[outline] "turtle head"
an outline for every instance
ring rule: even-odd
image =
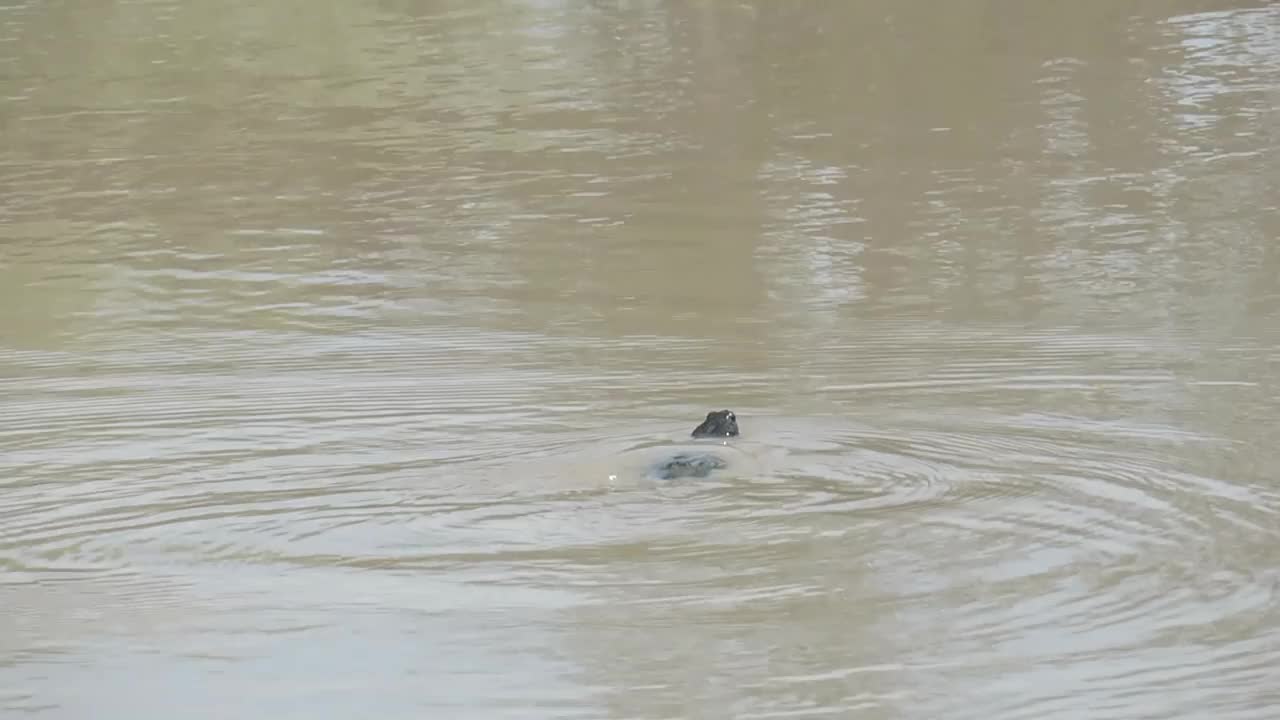
[[[731,410],[720,410],[708,412],[704,421],[692,431],[692,437],[726,437],[737,436],[739,432],[736,417]]]

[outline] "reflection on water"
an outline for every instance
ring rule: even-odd
[[[161,1],[85,5],[57,2],[0,5],[0,577],[0,710],[16,717],[326,716],[477,717],[1268,718],[1279,697],[1276,450],[1280,276],[1276,118],[1280,16],[1272,6],[1185,0],[1145,9],[1016,7],[976,0],[934,6],[572,2],[205,6]],[[743,423],[726,471],[693,483],[652,480],[645,465],[684,446],[703,412],[734,408]]]

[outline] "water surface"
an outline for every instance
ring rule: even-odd
[[[177,3],[10,2],[0,6],[0,711],[5,717],[946,718],[1272,718],[1280,698],[1280,489],[1273,429],[1280,421],[1279,11],[1269,3],[1192,1],[1047,7],[970,0],[942,4],[706,2]],[[741,418],[730,471],[693,483],[647,479],[643,463],[681,447],[704,412],[724,406]]]

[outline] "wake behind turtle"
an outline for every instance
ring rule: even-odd
[[[726,467],[727,463],[723,458],[708,450],[682,452],[658,463],[652,469],[652,474],[658,478],[668,480],[686,477],[706,477],[714,470]],[[708,411],[705,420],[692,431],[691,436],[696,439],[733,437],[739,434],[736,417],[731,410]]]

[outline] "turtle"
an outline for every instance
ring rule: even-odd
[[[727,466],[727,462],[719,456],[709,451],[682,451],[657,463],[651,469],[651,474],[660,479],[669,480],[687,477],[705,478],[713,471]],[[708,412],[704,421],[692,431],[691,436],[696,439],[736,437],[739,433],[735,414],[728,409]]]

